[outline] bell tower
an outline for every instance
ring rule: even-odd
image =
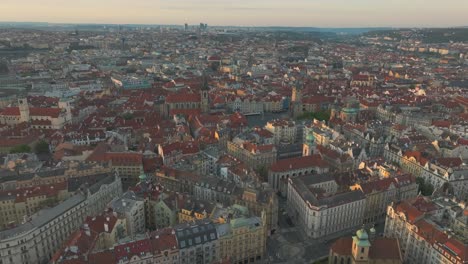
[[[58,104],[59,108],[65,111],[65,115],[66,119],[65,122],[70,122],[72,118],[71,108],[69,100],[65,99],[60,99]]]
[[[19,98],[18,101],[18,105],[20,113],[20,122],[29,122],[30,118],[30,114],[29,107],[28,103],[27,98]]]
[[[207,113],[209,110],[209,90],[210,90],[208,82],[208,76],[207,78],[205,71],[202,76],[202,86],[200,91],[201,101],[201,109],[203,113]]]
[[[303,145],[303,156],[311,156],[314,154],[316,154],[316,147],[315,138],[312,131],[311,131],[306,135],[306,139]]]
[[[295,118],[303,114],[302,101],[302,92],[303,86],[302,82],[299,81],[298,80],[292,90],[291,103],[290,111],[292,111],[292,116]]]
[[[352,255],[354,259],[354,263],[368,263],[369,251],[371,245],[369,239],[368,233],[366,231],[363,226],[363,228],[359,230],[356,232],[356,236],[353,236],[352,251]]]

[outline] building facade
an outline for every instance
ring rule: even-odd
[[[330,175],[325,174],[321,175],[305,175],[288,179],[288,193],[287,198],[288,212],[293,221],[299,225],[307,236],[315,239],[332,236],[344,231],[349,231],[358,227],[364,222],[365,202],[365,195],[360,191],[356,191],[337,193],[338,185]]]

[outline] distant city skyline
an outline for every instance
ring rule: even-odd
[[[11,22],[89,23],[124,24],[187,24],[195,25],[203,22],[210,25],[229,26],[294,26],[317,27],[436,27],[467,26],[466,15],[468,8],[468,0],[449,0],[445,1],[427,0],[413,0],[409,1],[401,0],[388,1],[376,0],[291,0],[287,1],[273,0],[239,0],[235,1],[215,0],[156,0],[152,1],[144,0],[82,0],[78,1],[62,0],[2,0],[0,12],[0,20]]]

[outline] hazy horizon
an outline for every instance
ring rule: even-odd
[[[253,26],[258,27],[269,26],[316,27],[462,27],[468,24],[465,18],[468,7],[468,1],[462,0],[449,0],[444,2],[433,0],[413,0],[409,3],[403,0],[385,1],[373,0],[291,0],[286,2],[278,0],[239,0],[235,2],[208,0],[157,0],[153,1],[141,0],[97,0],[82,0],[78,1],[58,0],[44,0],[39,3],[35,0],[2,0],[0,15],[2,22],[33,22],[95,24],[146,24],[179,25],[186,23],[195,25],[201,22],[217,26]]]

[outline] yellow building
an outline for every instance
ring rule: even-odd
[[[228,220],[228,223],[222,224],[218,224],[216,227],[218,235],[220,255],[220,259],[230,259],[231,263],[262,263],[265,254],[266,244],[266,227],[263,220],[258,217],[252,217],[248,218],[242,217],[236,219]]]
[[[180,210],[178,213],[178,223],[192,222],[196,220],[200,220],[205,219],[211,217],[216,206],[214,203],[207,201],[189,199],[179,206]]]
[[[266,228],[268,233],[273,232],[277,229],[278,215],[278,197],[273,189],[261,190],[246,189],[243,193],[242,197],[236,200],[235,203],[243,206],[247,207],[252,214],[259,216],[263,214],[265,215],[265,222]]]
[[[417,151],[408,151],[404,153],[404,154],[401,158],[401,162],[400,162],[402,170],[408,173],[412,173],[415,177],[419,177],[422,175],[424,167],[428,161],[427,159],[423,157],[421,152]]]
[[[12,190],[8,190],[0,192],[0,217],[0,229],[7,228],[8,226],[20,224],[42,208],[55,206],[59,202],[68,198],[68,191],[66,182],[56,184],[47,186],[39,186]]]
[[[228,154],[233,156],[238,159],[244,162],[249,166],[253,168],[259,168],[264,166],[268,166],[275,162],[277,158],[277,152],[276,148],[273,144],[261,145],[249,142],[237,143],[229,141],[227,144]]]

